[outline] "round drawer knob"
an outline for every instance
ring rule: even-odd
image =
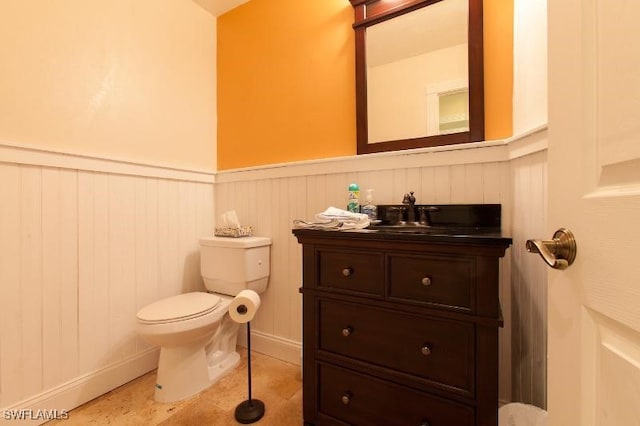
[[[341,398],[341,400],[344,405],[348,405],[351,401],[352,396],[351,392],[345,392]]]
[[[354,270],[350,267],[347,267],[342,270],[342,275],[346,277],[352,275],[353,271]]]
[[[354,330],[350,327],[346,327],[342,329],[342,335],[345,337],[347,337],[351,335],[353,331]]]
[[[420,350],[422,355],[426,356],[430,355],[432,351],[431,350],[430,346],[428,344],[424,344],[421,348]]]
[[[426,421],[422,421],[420,425],[421,426],[431,426],[430,422],[429,422],[425,420]]]
[[[421,282],[423,286],[429,286],[433,283],[432,282],[431,278],[427,276],[427,277],[422,278]]]

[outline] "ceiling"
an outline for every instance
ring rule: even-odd
[[[210,13],[214,16],[218,16],[223,14],[228,11],[240,5],[249,1],[250,0],[192,0],[197,4]]]

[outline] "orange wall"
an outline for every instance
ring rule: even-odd
[[[484,52],[485,84],[485,140],[493,140],[512,136],[513,129],[512,120],[513,105],[512,101],[513,89],[513,26],[514,18],[513,0],[484,0],[483,4],[484,22]]]
[[[348,0],[295,1],[285,0],[252,0],[218,18],[217,80],[218,90],[218,170],[356,154],[354,49],[353,10]],[[485,58],[486,140],[511,136],[513,0],[485,0]]]

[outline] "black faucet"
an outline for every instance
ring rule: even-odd
[[[415,203],[416,201],[413,190],[408,193],[404,195],[402,203],[403,204],[407,205],[407,222],[411,223],[415,222]]]

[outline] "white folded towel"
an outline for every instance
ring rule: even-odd
[[[353,229],[363,229],[370,225],[370,218],[365,214],[355,213],[333,207],[329,207],[323,212],[315,215],[315,222],[308,222],[298,219],[293,221],[295,228],[328,229],[342,230]]]
[[[339,220],[327,220],[311,222],[299,219],[293,220],[293,225],[294,229],[306,228],[307,229],[332,229],[337,230],[341,228],[342,224]]]
[[[329,207],[323,212],[316,215],[316,217],[320,217],[326,219],[348,220],[353,221],[361,221],[369,218],[366,214],[364,214],[351,212],[333,207]]]
[[[340,229],[363,229],[370,225],[370,218],[365,214],[351,212],[333,207],[329,207],[323,213],[316,214],[315,219],[318,220],[338,220],[341,224]]]

